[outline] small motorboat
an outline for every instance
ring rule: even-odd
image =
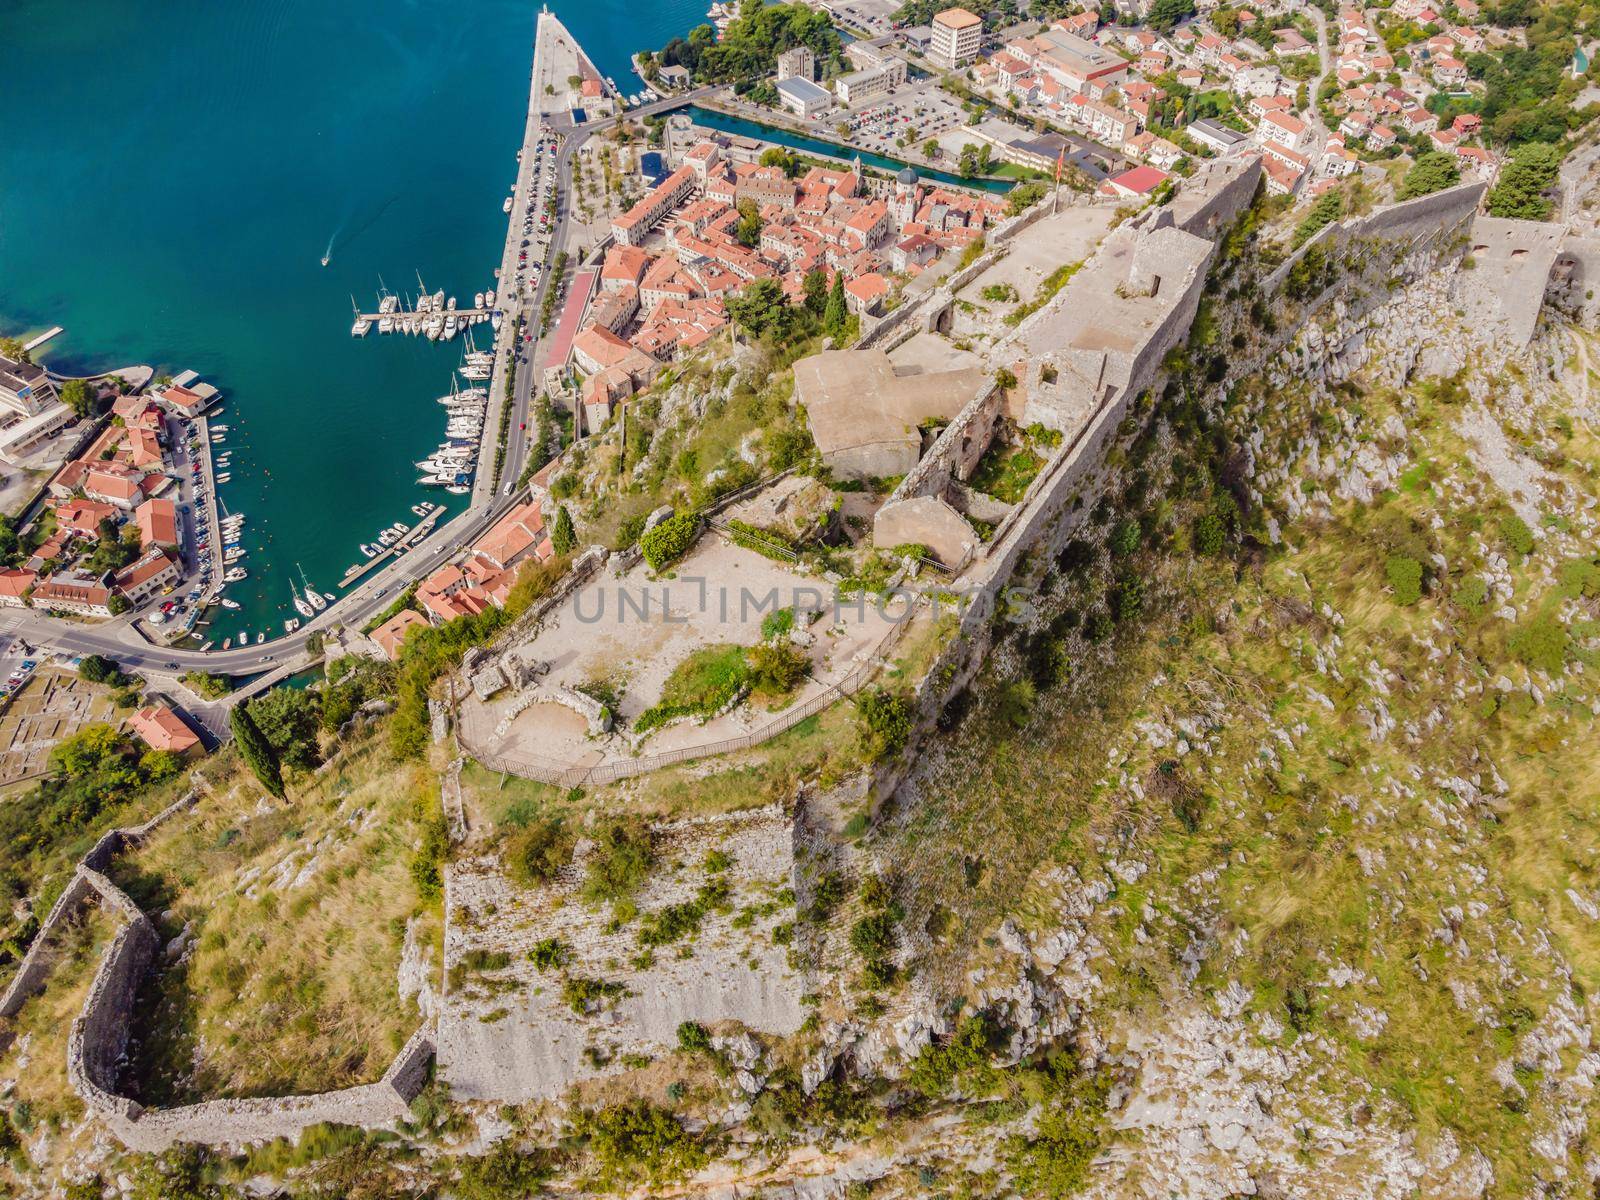
[[[265,632],[258,632],[255,641],[257,645],[264,643],[266,636]]]
[[[364,557],[369,559],[374,557],[375,551],[367,544],[363,543],[358,547]]]
[[[298,618],[292,618],[284,621],[284,628],[287,633],[293,633],[300,627],[301,623]]]
[[[232,645],[232,638],[230,637],[224,639],[221,648],[225,651],[230,649]]]
[[[222,607],[229,610],[238,610],[241,606],[239,602],[225,598],[220,601]]]

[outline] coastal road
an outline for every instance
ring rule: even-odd
[[[556,214],[547,254],[547,269],[543,271],[528,303],[522,310],[535,340],[523,344],[528,350],[526,363],[517,363],[509,441],[502,480],[518,480],[527,462],[533,426],[533,397],[544,374],[540,360],[544,341],[532,327],[542,314],[545,297],[558,283],[552,264],[567,247],[573,224],[569,182],[576,153],[590,137],[616,127],[620,120],[641,120],[693,104],[722,90],[716,86],[710,86],[658,100],[627,111],[623,116],[575,126],[567,114],[545,114],[544,119],[563,139],[556,156]]]

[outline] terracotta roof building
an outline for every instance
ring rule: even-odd
[[[413,628],[427,628],[430,624],[424,616],[409,608],[404,608],[369,634],[390,661],[397,661],[406,637]]]
[[[170,707],[157,703],[138,710],[129,719],[129,729],[152,749],[188,756],[203,753],[204,748],[200,738],[188,724]]]

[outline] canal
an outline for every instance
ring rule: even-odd
[[[849,162],[858,157],[864,166],[893,173],[910,164],[921,178],[956,187],[975,188],[997,194],[1008,193],[1017,181],[1008,179],[973,178],[967,179],[955,174],[898,160],[866,151],[858,151],[840,144],[796,133],[788,129],[692,105],[686,111],[695,124],[730,134],[779,144],[801,152]]]

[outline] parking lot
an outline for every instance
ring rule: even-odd
[[[526,203],[515,278],[515,287],[519,291],[528,286],[537,286],[547,257],[553,221],[549,202],[555,191],[558,136],[545,124],[535,148],[535,161],[532,165],[535,183]]]
[[[840,120],[849,120],[851,141],[864,148],[891,155],[909,150],[920,153],[923,143],[930,139],[941,141],[942,146],[967,124],[968,116],[955,98],[938,88],[932,79],[908,84],[890,96],[848,113],[840,112],[831,118],[836,126]]]

